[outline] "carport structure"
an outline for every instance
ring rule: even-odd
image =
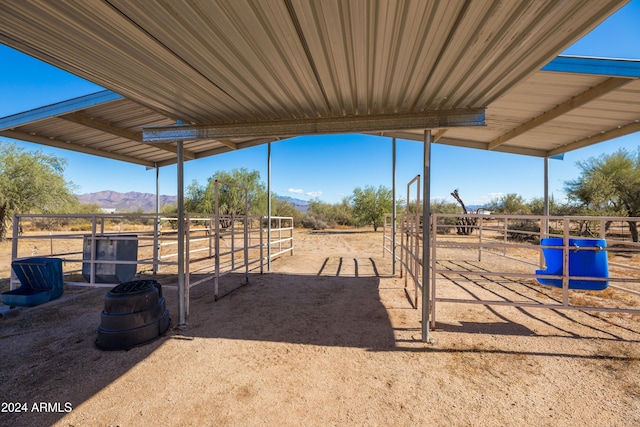
[[[183,162],[300,135],[356,132],[424,141],[424,223],[429,224],[430,142],[537,156],[544,158],[640,130],[639,62],[556,56],[622,6],[626,0],[512,1],[273,1],[135,2],[124,0],[68,2],[5,1],[0,4],[0,42],[105,87],[107,91],[1,119],[0,135],[154,167],[178,163],[179,215],[183,215]],[[428,339],[428,273],[423,281],[423,339]],[[424,237],[423,262],[429,263],[429,241]],[[185,294],[179,271],[179,296]]]

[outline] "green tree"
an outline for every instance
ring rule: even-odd
[[[265,215],[267,208],[267,197],[265,185],[260,179],[260,174],[257,170],[249,171],[246,167],[229,171],[219,171],[209,178],[205,187],[194,180],[187,188],[185,194],[185,210],[189,212],[204,213],[213,213],[215,209],[215,180],[220,181],[219,209],[221,214],[228,215],[241,215],[245,213],[245,200],[244,191],[236,186],[247,188],[249,203],[249,215]],[[231,184],[233,185],[224,185],[223,183]]]
[[[55,213],[70,210],[70,206],[78,206],[79,202],[72,193],[72,184],[64,179],[63,173],[67,161],[58,157],[46,155],[39,151],[27,152],[13,144],[3,142],[0,146],[0,239],[5,240],[8,225],[15,213]]]
[[[318,229],[323,229],[337,225],[333,219],[333,206],[316,198],[310,201],[309,208],[302,216],[302,224],[305,228]]]
[[[291,203],[286,200],[282,200],[278,198],[277,194],[272,193],[271,199],[272,211],[272,216],[292,217],[295,225],[300,225],[301,221],[302,213],[295,208]]]
[[[353,225],[353,206],[350,201],[349,197],[344,197],[341,202],[332,206],[332,219],[339,225],[345,226],[349,226]]]
[[[549,215],[556,216],[563,216],[578,215],[582,213],[575,204],[567,203],[558,203],[552,195],[549,199]],[[544,198],[538,197],[531,200],[528,205],[530,213],[534,215],[544,215]]]
[[[383,223],[384,217],[384,213],[388,213],[392,212],[393,204],[392,190],[386,187],[381,185],[377,189],[372,186],[367,186],[363,188],[358,187],[354,189],[352,197],[354,221],[356,225],[373,225],[375,232]]]
[[[349,198],[345,196],[339,204],[331,204],[315,199],[311,200],[308,212],[306,213],[305,224],[311,225],[311,228],[318,228],[315,224],[321,224],[322,228],[339,226],[349,226],[353,225],[353,207]]]
[[[586,213],[601,215],[636,217],[640,216],[640,148],[634,153],[621,149],[612,154],[577,162],[577,166],[581,169],[581,174],[577,179],[566,182],[565,189],[570,200],[575,200],[585,209]],[[633,241],[638,242],[637,221],[628,221],[630,233]]]
[[[442,199],[431,200],[430,209],[432,213],[451,214],[456,213],[463,213],[462,208],[458,203],[448,202]],[[437,225],[437,232],[441,234],[448,234],[455,230],[458,222],[458,218],[452,217],[439,218],[439,222]],[[415,201],[413,206],[409,208],[415,213]]]
[[[255,170],[249,171],[246,167],[229,171],[218,171],[209,179],[208,188],[214,191],[215,180],[243,187],[248,191],[249,215],[266,215],[267,211],[267,197],[266,186],[261,180],[259,171]],[[220,185],[220,191],[219,206],[221,213],[238,215],[245,213],[245,205],[244,192],[236,187]]]
[[[499,198],[493,199],[489,204],[487,208],[492,212],[496,214],[519,215],[525,215],[530,213],[530,208],[525,201],[522,196],[515,193],[510,193]]]
[[[437,199],[431,201],[430,205],[430,209],[432,213],[440,213],[449,214],[458,213],[462,213],[462,208],[456,203],[452,202],[448,202],[444,199]]]

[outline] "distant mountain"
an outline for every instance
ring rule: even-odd
[[[90,204],[95,204],[105,209],[116,209],[116,211],[136,211],[140,209],[145,212],[155,212],[156,195],[149,193],[131,192],[123,193],[107,190],[102,192],[80,194],[75,196],[83,203]],[[160,195],[160,206],[176,204],[177,196],[172,196]]]
[[[115,209],[117,212],[128,211],[132,212],[141,209],[145,212],[155,212],[155,194],[135,192],[120,193],[115,191],[107,190],[101,192],[80,194],[75,196],[83,203],[90,204],[95,204],[105,209]],[[291,204],[300,212],[307,212],[311,202],[285,196],[278,196],[279,200],[285,201]],[[160,195],[160,202],[161,206],[170,205],[177,203],[177,196],[172,196]]]
[[[311,202],[303,200],[294,198],[287,196],[278,196],[278,200],[285,201],[289,203],[295,207],[298,211],[303,212],[307,212],[309,208]]]

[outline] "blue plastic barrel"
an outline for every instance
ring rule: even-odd
[[[606,240],[600,239],[570,238],[569,243],[569,276],[604,278],[609,278],[608,265],[608,260],[606,248]],[[537,275],[554,275],[559,276],[563,275],[563,248],[550,248],[544,246],[564,246],[564,238],[542,238],[541,244],[547,267],[547,270],[536,270]],[[592,290],[602,290],[607,288],[609,283],[605,280],[585,280],[569,279],[569,289]],[[562,279],[554,279],[538,278],[538,283],[562,288]]]

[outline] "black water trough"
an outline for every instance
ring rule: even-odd
[[[151,342],[165,333],[169,329],[170,321],[160,283],[154,280],[139,280],[120,284],[112,289],[106,294],[104,308],[101,317],[101,325],[98,329],[98,336],[95,342],[96,347],[103,350],[125,350],[133,347]]]

